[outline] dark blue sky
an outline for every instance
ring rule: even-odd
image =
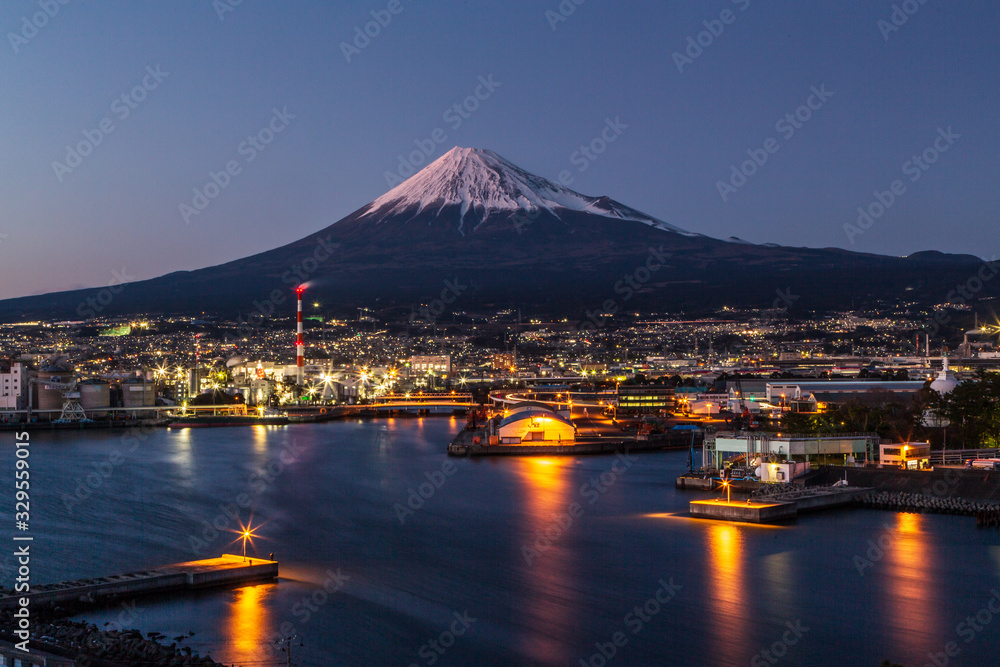
[[[246,0],[219,17],[224,0],[141,2],[71,1],[49,19],[35,0],[5,0],[0,24],[6,36],[0,50],[0,155],[0,298],[110,283],[119,274],[138,279],[216,264],[282,245],[330,224],[387,191],[386,173],[439,127],[447,138],[433,146],[432,160],[455,145],[490,148],[531,172],[555,180],[563,169],[573,173],[572,188],[588,195],[607,195],[673,224],[712,236],[893,254],[929,249],[997,256],[1000,81],[999,6],[994,2],[908,1],[907,22],[889,32],[894,2],[849,0],[835,3],[747,0],[699,2],[572,0],[399,0],[400,13],[388,14],[389,0],[339,2]],[[188,224],[179,208],[232,160],[238,172]],[[717,184],[770,138],[768,160],[723,200]],[[844,230],[896,179],[904,188],[883,214],[859,235]],[[575,151],[600,135],[609,117],[628,127],[587,167]],[[392,20],[347,62],[343,47],[374,12]],[[499,84],[467,119],[443,115],[490,77]],[[83,132],[102,140],[69,172],[66,146],[88,141]],[[700,36],[705,46],[680,72],[674,56],[710,27],[721,34]],[[948,128],[959,138],[939,141],[934,165],[906,166]],[[261,152],[240,143],[272,123],[281,130]],[[797,128],[775,123],[811,100],[814,108]],[[565,21],[554,21],[560,5],[576,9]],[[834,94],[822,102],[809,91],[822,86]],[[272,120],[276,109],[295,117]],[[145,83],[134,99],[119,99]]]

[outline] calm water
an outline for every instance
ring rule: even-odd
[[[962,620],[984,608],[1000,582],[1000,532],[976,530],[972,518],[842,510],[810,516],[786,527],[760,527],[693,520],[683,516],[688,501],[702,495],[674,491],[673,480],[686,466],[686,452],[638,454],[630,464],[614,458],[451,460],[455,467],[442,472],[444,445],[462,425],[456,420],[430,418],[245,429],[154,431],[135,447],[118,433],[32,434],[33,577],[41,583],[144,568],[227,552],[240,553],[235,534],[207,535],[205,521],[237,527],[218,507],[253,496],[253,523],[260,528],[252,550],[262,556],[275,551],[283,574],[279,583],[167,600],[142,600],[127,625],[172,636],[196,632],[183,644],[235,665],[285,664],[266,647],[283,624],[303,639],[294,656],[299,665],[602,665],[601,647],[617,665],[879,665],[885,657],[908,666],[926,664],[952,640],[958,647],[950,665],[996,665],[1000,618],[960,627]],[[441,485],[401,526],[394,504],[406,505],[409,491],[428,481],[427,473]],[[73,503],[75,489],[103,463],[91,496]],[[13,484],[4,484],[0,515],[9,526]],[[13,477],[13,433],[7,433],[3,471]],[[100,625],[122,616],[120,608],[87,615]],[[4,578],[9,581],[11,558],[5,549]]]

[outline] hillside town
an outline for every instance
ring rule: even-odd
[[[301,368],[296,361],[296,323],[289,318],[264,321],[251,328],[240,319],[176,317],[101,319],[79,322],[29,322],[0,326],[0,422],[74,423],[164,418],[203,408],[239,407],[242,414],[274,414],[311,407],[373,404],[390,397],[460,393],[485,404],[492,392],[521,387],[541,392],[597,392],[606,398],[607,411],[617,419],[667,418],[715,428],[747,425],[799,431],[877,430],[888,440],[912,438],[914,429],[936,446],[996,444],[996,434],[946,419],[949,407],[939,399],[961,386],[985,388],[1000,366],[997,325],[974,321],[970,329],[952,331],[948,339],[929,336],[914,313],[836,313],[798,317],[787,310],[719,310],[710,316],[687,319],[669,315],[608,317],[602,328],[581,328],[578,323],[524,318],[516,309],[482,314],[453,313],[432,322],[360,309],[351,319],[333,317],[319,303],[305,303]]]

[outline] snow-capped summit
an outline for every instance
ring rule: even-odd
[[[689,236],[698,236],[605,197],[586,196],[530,173],[517,166],[490,150],[455,147],[410,178],[374,201],[362,217],[378,217],[398,215],[408,211],[413,215],[428,211],[439,215],[445,207],[460,206],[461,224],[470,210],[477,214],[476,225],[481,224],[492,214],[500,212],[534,214],[543,209],[559,219],[561,210],[584,212],[610,218],[640,222],[653,227]]]

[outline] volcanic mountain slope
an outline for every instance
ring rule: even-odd
[[[98,311],[84,304],[100,290],[82,290],[0,301],[0,319],[9,320],[42,315],[77,318],[103,314],[153,312],[247,314],[276,290],[287,294],[294,285],[308,279],[311,295],[349,309],[357,305],[418,305],[438,297],[446,280],[463,286],[455,308],[474,311],[483,304],[534,306],[571,316],[613,300],[615,307],[713,309],[723,305],[771,305],[778,290],[794,293],[807,308],[847,307],[907,293],[912,298],[938,298],[977,270],[978,258],[925,252],[903,259],[828,249],[795,248],[724,241],[687,231],[606,197],[585,196],[523,170],[490,150],[454,148],[405,182],[341,220],[292,244],[219,266],[133,283]]]

